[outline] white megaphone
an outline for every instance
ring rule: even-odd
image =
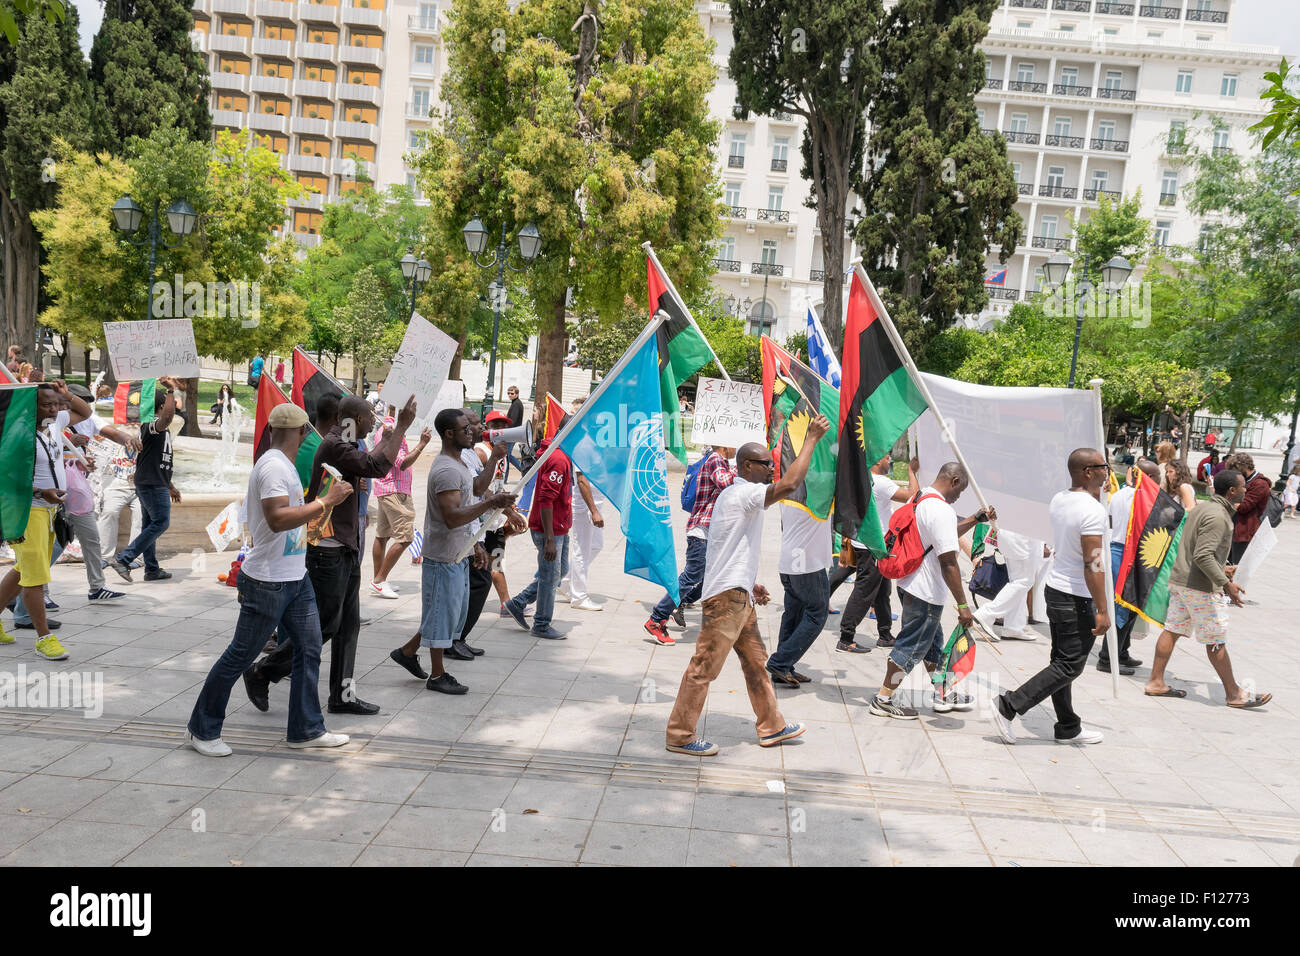
[[[485,429],[484,440],[490,444],[505,443],[510,444],[519,443],[523,445],[525,454],[531,454],[534,449],[532,423],[527,421],[518,426],[502,429]]]

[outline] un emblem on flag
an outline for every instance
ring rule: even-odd
[[[637,425],[628,436],[631,449],[631,483],[633,496],[646,510],[665,516],[665,520],[670,520],[670,511],[666,477],[666,456],[664,448],[662,416],[656,415]]]

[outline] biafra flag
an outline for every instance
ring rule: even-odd
[[[1163,627],[1168,601],[1168,582],[1175,562],[1186,514],[1182,505],[1160,487],[1158,483],[1139,470],[1139,482],[1135,489],[1124,551],[1116,581],[1116,603],[1137,613],[1146,620]]]
[[[154,421],[157,379],[119,383],[114,394],[114,424],[144,424]]]
[[[684,466],[687,462],[685,446],[681,434],[678,387],[713,358],[713,353],[685,306],[673,291],[652,255],[647,255],[649,299],[650,318],[661,312],[666,316],[656,331],[661,398],[664,421],[664,441],[666,450],[677,458]]]
[[[546,407],[544,421],[543,435],[545,442],[549,443],[568,420],[569,416],[561,402],[548,392],[546,396]]]
[[[965,627],[958,625],[951,633],[943,650],[940,667],[936,671],[935,677],[940,677],[944,696],[964,677],[972,671],[975,659],[975,642]]]
[[[254,431],[253,438],[255,463],[271,446],[271,430],[268,426],[268,418],[273,408],[289,401],[270,376],[264,374],[258,380]],[[304,491],[309,487],[312,476],[315,453],[321,442],[321,437],[312,426],[300,447],[295,463]]]
[[[292,353],[292,368],[293,380],[291,392],[291,401],[307,412],[311,424],[315,427],[317,419],[316,408],[320,399],[329,394],[341,397],[351,393],[310,358],[301,346],[295,346]]]
[[[835,388],[764,335],[761,340],[764,400],[767,411],[768,441],[777,468],[773,478],[779,478],[794,462],[803,446],[808,425],[817,414],[823,414],[832,422],[838,417],[840,395]],[[805,481],[787,501],[801,507],[820,520],[828,520],[834,502],[836,459],[833,441],[823,440],[816,445]]]
[[[4,468],[0,470],[0,540],[17,540],[25,535],[33,494],[37,405],[37,386],[0,386],[0,461],[4,461]]]
[[[873,501],[871,467],[886,454],[928,406],[887,330],[888,316],[880,314],[872,303],[877,300],[863,269],[854,269],[846,318],[842,362],[841,395],[837,432],[839,453],[835,487],[837,531],[864,544],[880,558],[885,554],[883,536]]]

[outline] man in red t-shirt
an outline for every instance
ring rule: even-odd
[[[538,569],[532,582],[502,606],[520,626],[537,637],[547,639],[564,639],[564,635],[550,628],[557,585],[568,569],[568,536],[572,523],[572,499],[573,473],[570,461],[562,450],[556,449],[546,460],[536,477],[536,484],[529,520],[529,529],[538,553]],[[528,624],[525,614],[527,606],[535,601],[537,605],[532,626]],[[547,441],[538,446],[538,457],[546,451]]]

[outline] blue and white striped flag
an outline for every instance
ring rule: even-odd
[[[829,340],[813,307],[809,302],[807,309],[808,364],[821,378],[829,382],[838,389],[841,383],[841,366],[830,345]]]

